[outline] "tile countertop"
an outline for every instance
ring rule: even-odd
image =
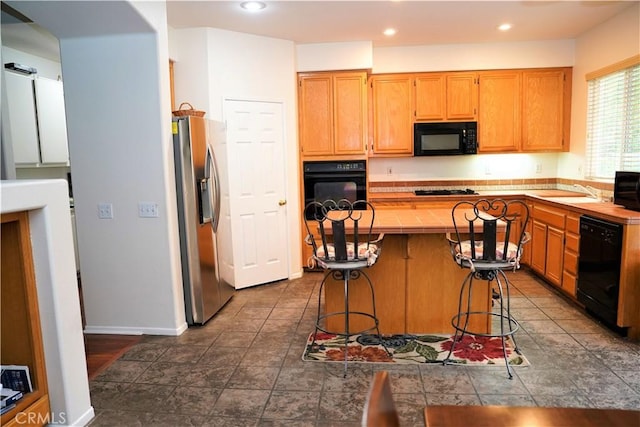
[[[451,232],[455,232],[451,215],[451,209],[437,208],[433,209],[384,209],[377,210],[374,225],[374,233],[399,234],[437,234]],[[463,216],[464,212],[460,212],[460,224],[464,224]]]
[[[524,196],[534,200],[538,200],[557,205],[559,207],[607,220],[621,224],[640,224],[640,212],[633,211],[614,204],[610,202],[601,202],[577,203],[575,197],[586,196],[582,193],[562,190],[546,189],[542,190],[490,190],[480,191],[475,195],[422,196],[417,196],[412,192],[369,192],[369,201],[373,203],[380,202],[408,202],[425,201],[438,202],[456,200],[472,200],[482,196],[490,197],[519,196]],[[560,200],[564,197],[568,198],[566,202]],[[399,212],[395,208],[392,212]],[[382,212],[381,208],[378,212]]]

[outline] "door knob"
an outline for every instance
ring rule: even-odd
[[[286,205],[286,200],[281,200],[278,202],[279,206],[283,206]]]

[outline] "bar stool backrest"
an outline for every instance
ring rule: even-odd
[[[482,199],[477,201],[463,201],[456,204],[452,210],[452,217],[457,239],[454,256],[456,255],[468,258],[473,263],[517,264],[522,254],[522,245],[526,240],[526,227],[529,217],[529,210],[527,204],[519,200],[507,201],[500,199]]]
[[[347,263],[371,261],[372,254],[377,253],[379,249],[372,240],[372,230],[375,218],[375,210],[369,202],[362,200],[351,202],[345,199],[337,201],[329,199],[323,202],[312,201],[305,208],[304,215],[307,234],[305,241],[313,247],[314,258],[320,261],[335,263]],[[320,237],[315,239],[314,235]]]

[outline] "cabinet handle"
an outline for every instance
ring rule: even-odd
[[[279,206],[283,206],[286,205],[287,201],[286,203],[286,200],[279,200],[278,204]]]

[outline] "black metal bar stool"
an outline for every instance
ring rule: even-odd
[[[321,283],[318,296],[318,311],[312,343],[307,349],[307,354],[317,347],[316,338],[319,331],[344,337],[344,376],[347,372],[349,337],[367,332],[375,331],[379,341],[389,354],[379,330],[379,321],[376,314],[375,295],[373,284],[364,270],[374,264],[380,254],[383,233],[372,240],[372,230],[375,217],[375,210],[369,202],[362,200],[352,202],[345,199],[337,201],[311,202],[305,208],[304,215],[307,232],[305,242],[313,247],[313,259],[317,266],[327,271]],[[322,293],[329,277],[342,282],[344,289],[344,311],[325,313],[321,313]],[[351,282],[361,278],[365,279],[371,294],[371,312],[351,311],[349,305],[349,290]],[[326,319],[335,316],[344,316],[344,332],[329,331],[323,323]],[[364,317],[370,321],[365,329],[351,332],[350,321],[351,316]],[[320,235],[318,239],[314,238],[314,230]]]
[[[459,296],[458,313],[451,319],[455,332],[453,343],[443,364],[448,364],[456,346],[465,334],[488,337],[500,337],[509,379],[513,377],[507,354],[506,338],[513,340],[514,350],[520,354],[514,335],[519,328],[519,323],[512,317],[510,309],[510,284],[504,270],[518,270],[522,251],[522,245],[529,240],[529,235],[525,230],[529,215],[528,205],[520,200],[508,201],[499,199],[491,200],[483,199],[475,202],[465,201],[457,203],[452,210],[452,217],[455,230],[455,239],[449,232],[447,235],[453,259],[461,268],[466,268],[470,270],[462,283]],[[494,280],[498,291],[493,290],[499,306],[490,311],[473,311],[471,307],[474,280],[486,280],[489,287]],[[469,330],[469,320],[480,316],[499,321],[499,330],[493,331],[493,326],[489,332],[473,331]]]

